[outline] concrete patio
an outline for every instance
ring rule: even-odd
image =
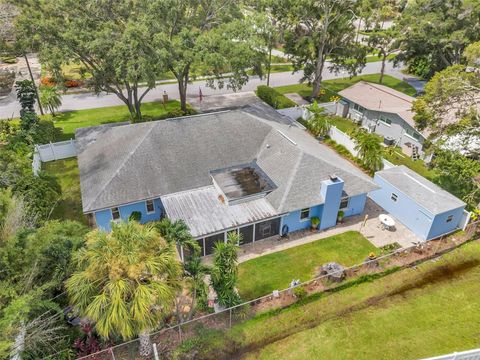
[[[378,216],[381,214],[389,214],[370,199],[368,197],[364,214],[344,219],[343,223],[333,228],[319,232],[313,232],[308,230],[291,233],[288,238],[282,238],[277,236],[241,246],[239,253],[239,262],[243,262],[255,258],[268,254],[280,251],[349,231],[358,231],[368,239],[374,246],[380,247],[397,242],[402,247],[409,247],[415,242],[421,241],[416,235],[395,219],[396,226],[390,230],[384,230]],[[204,258],[204,262],[211,263],[211,255]],[[365,222],[366,215],[369,216]]]

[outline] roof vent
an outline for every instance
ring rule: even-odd
[[[270,144],[266,144],[266,148],[269,149],[270,148]]]
[[[334,174],[333,174],[329,176],[330,180],[333,182],[337,181],[338,179],[338,177]]]

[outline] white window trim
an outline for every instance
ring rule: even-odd
[[[146,200],[145,203],[145,207],[146,213],[147,215],[154,214],[155,212],[155,204],[153,199],[151,200]],[[153,206],[153,210],[149,212],[148,209],[147,201],[151,201]]]
[[[347,201],[347,202],[346,206],[342,208],[341,206],[340,208],[340,210],[344,210],[349,208],[350,197],[346,196],[348,197],[345,197],[341,198],[340,205],[340,207],[342,202],[342,201],[346,199]]]
[[[117,222],[121,221],[122,217],[121,219],[121,215],[120,208],[118,207],[112,207],[114,208],[110,208],[111,215],[112,221]],[[116,208],[118,209],[118,213],[119,215],[118,219],[114,219],[113,213],[113,209]]]
[[[309,221],[310,220],[310,216],[311,208],[308,208],[308,216],[306,218],[302,219],[302,212],[305,210],[307,210],[307,208],[303,209],[302,210],[301,208],[299,217],[301,222]]]
[[[419,133],[414,130],[417,134],[419,134],[419,139],[417,139],[411,135],[410,135],[405,131],[404,135],[413,140],[419,142],[421,137],[421,135]]]
[[[388,121],[389,119],[391,123],[389,125],[387,122],[383,121],[388,118],[383,118],[382,120],[382,116],[381,115],[378,119],[381,124],[385,126],[391,127],[392,126],[392,122],[389,118]]]

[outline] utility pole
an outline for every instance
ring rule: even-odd
[[[34,87],[37,100],[41,115],[44,115],[43,109],[40,100],[39,95],[31,69],[28,59],[27,55],[28,54],[24,53],[24,57],[30,76],[32,82]]]

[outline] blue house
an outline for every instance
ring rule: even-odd
[[[452,195],[408,168],[402,165],[377,172],[374,177],[374,181],[380,188],[369,193],[370,198],[391,214],[399,221],[422,239],[427,240],[434,239],[458,229],[466,204]]]
[[[320,220],[319,228],[323,230],[336,225],[339,211],[343,211],[345,217],[362,214],[368,193],[378,187],[373,181],[354,166],[327,147],[321,144],[303,130],[275,112],[264,113],[257,108],[247,107],[239,110],[225,111],[145,123],[112,126],[108,125],[77,130],[76,135],[83,210],[99,227],[109,232],[112,221],[126,221],[134,211],[141,214],[141,222],[157,220],[164,216],[185,221],[194,237],[198,240],[204,256],[212,253],[215,242],[225,240],[229,231],[242,233],[244,244],[311,227],[311,219],[315,217]]]

